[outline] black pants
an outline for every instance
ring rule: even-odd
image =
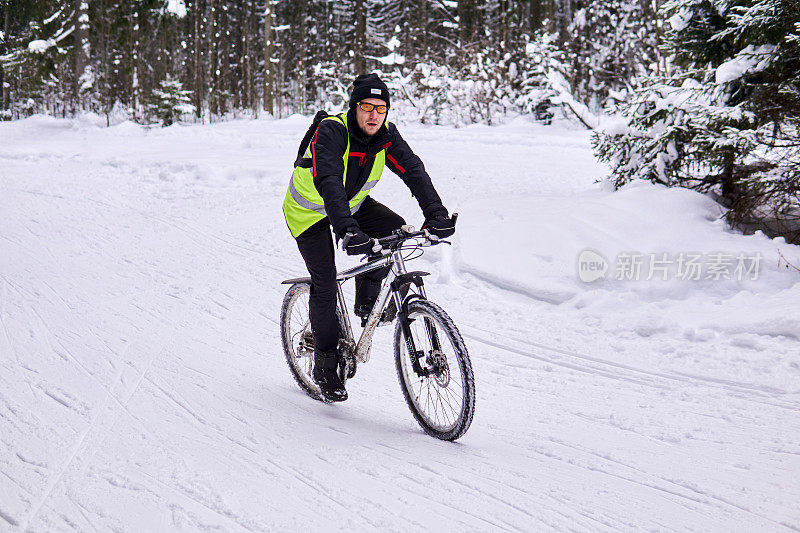
[[[311,277],[311,287],[309,313],[316,349],[323,351],[329,351],[336,348],[339,338],[339,330],[336,316],[337,294],[336,271],[334,255],[334,246],[331,234],[329,220],[325,218],[305,231],[296,238],[297,244]],[[382,204],[368,196],[353,216],[364,233],[374,238],[386,237],[393,231],[405,224],[404,219]],[[356,277],[356,305],[374,300],[380,291],[380,284],[389,271],[389,267]]]

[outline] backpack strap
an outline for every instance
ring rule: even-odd
[[[326,111],[321,110],[316,113],[310,126],[304,136],[301,142],[294,165],[296,167],[311,168],[312,164],[311,158],[305,157],[305,153],[322,120],[330,116]]]

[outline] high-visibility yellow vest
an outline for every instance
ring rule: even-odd
[[[283,210],[287,224],[292,234],[296,238],[314,224],[327,216],[324,206],[324,201],[314,185],[312,169],[300,166],[296,166],[293,172],[283,204]],[[385,148],[377,153],[369,176],[365,184],[349,202],[350,212],[355,213],[380,179],[385,165]],[[346,180],[350,147],[349,131],[345,112],[339,115],[328,117],[322,120],[337,120],[345,126],[347,133],[347,146],[343,155],[344,171],[342,178],[344,184]],[[311,142],[305,152],[304,158],[312,159]]]

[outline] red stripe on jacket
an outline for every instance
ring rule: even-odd
[[[389,160],[394,164],[399,171],[403,174],[405,173],[405,169],[401,166],[400,166],[396,160],[392,155],[387,152],[386,155]]]
[[[319,127],[318,127],[311,145],[312,157],[313,177],[315,178],[317,175],[316,165],[315,144],[317,142],[317,138],[319,130]]]

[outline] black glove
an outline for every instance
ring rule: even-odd
[[[423,229],[427,229],[432,234],[440,238],[447,238],[455,233],[455,224],[456,218],[455,216],[449,217],[442,215],[438,215],[426,221],[423,225]]]
[[[351,227],[345,233],[342,238],[342,249],[349,255],[358,255],[371,253],[374,243],[372,238],[371,238],[362,231],[360,229]]]

